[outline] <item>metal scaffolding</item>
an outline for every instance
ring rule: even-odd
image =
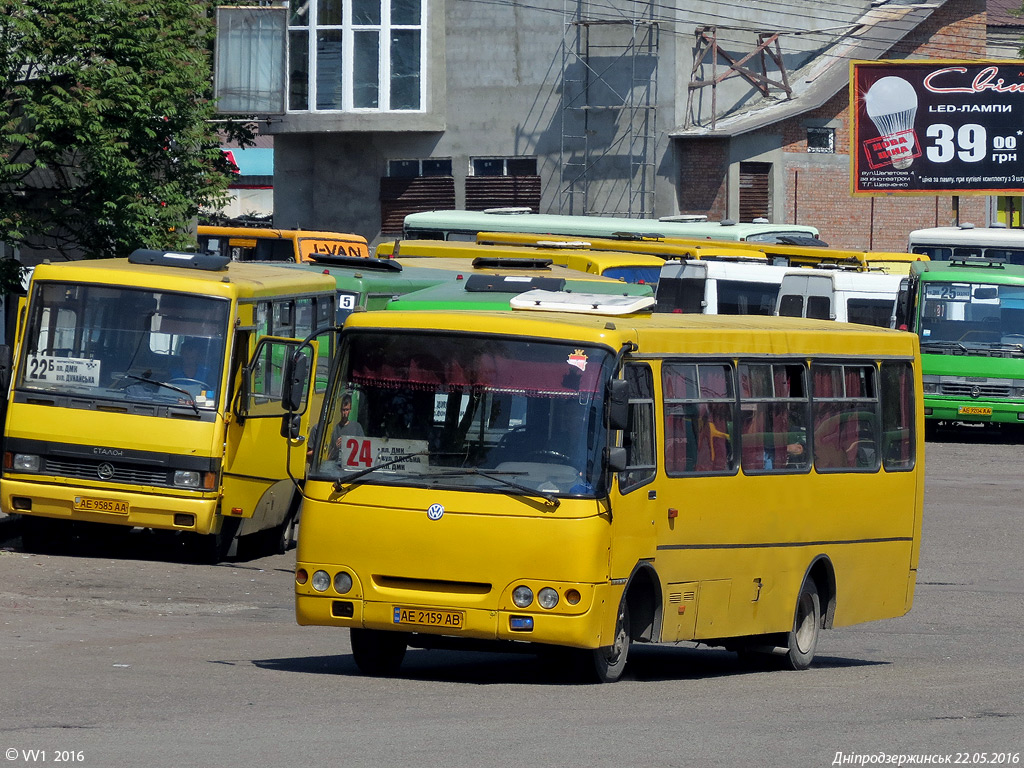
[[[559,213],[649,217],[654,215],[657,91],[658,23],[654,21],[654,4],[640,1],[631,6],[642,14],[627,18],[593,18],[588,15],[585,1],[567,2],[564,9],[565,27],[562,49],[562,90]]]

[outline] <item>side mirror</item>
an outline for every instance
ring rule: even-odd
[[[287,413],[282,418],[280,434],[289,440],[298,440],[301,436],[301,416],[296,413]]]
[[[12,364],[12,348],[8,345],[0,345],[0,385],[5,391],[10,381],[10,376]]]
[[[627,465],[627,452],[625,448],[621,447],[605,448],[603,459],[605,467],[608,471],[615,472],[620,472],[626,469]]]
[[[236,406],[236,414],[242,423],[248,415],[252,381],[250,368],[244,367],[241,371],[241,377],[239,389],[235,400]]]
[[[284,409],[289,412],[296,412],[301,410],[304,404],[304,394],[309,374],[309,357],[302,353],[301,349],[287,356],[284,363],[282,394],[281,402]]]
[[[629,426],[629,385],[627,381],[620,379],[613,379],[608,384],[606,390],[606,425],[611,430],[623,430]]]

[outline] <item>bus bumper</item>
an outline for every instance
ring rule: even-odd
[[[1024,423],[1024,402],[1018,401],[988,400],[977,400],[962,398],[952,399],[944,397],[932,397],[925,395],[924,400],[925,416],[927,420],[957,422],[975,424],[998,423]]]
[[[378,602],[340,596],[307,594],[297,589],[295,606],[297,624],[304,625],[350,627],[440,635],[477,640],[492,640],[530,642],[589,649],[601,647],[602,617],[597,607],[603,605],[611,588],[607,585],[599,585],[593,602],[586,612],[570,615],[540,610],[497,610],[477,608],[456,608],[462,616],[462,626],[458,629],[395,623],[395,609],[409,604],[405,602]]]
[[[4,512],[57,519],[169,530],[182,530],[205,534],[217,532],[221,520],[216,514],[218,507],[218,496],[214,494],[207,498],[195,498],[134,492],[115,489],[93,489],[4,478],[2,485],[2,508]]]

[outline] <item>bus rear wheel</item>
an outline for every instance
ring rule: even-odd
[[[822,623],[820,599],[816,583],[812,578],[807,578],[801,588],[796,607],[793,628],[787,635],[785,665],[794,670],[803,670],[810,666],[814,657]]]
[[[623,674],[628,658],[631,642],[629,612],[627,601],[623,599],[620,605],[616,623],[615,632],[612,645],[598,648],[590,652],[592,657],[594,675],[597,681],[603,683],[617,681]]]
[[[351,628],[350,633],[353,659],[360,671],[368,676],[390,676],[397,672],[401,665],[407,650],[407,638],[404,633],[358,628]]]

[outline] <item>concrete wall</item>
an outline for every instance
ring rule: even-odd
[[[536,156],[542,181],[541,212],[584,212],[563,209],[563,132],[576,133],[579,114],[562,110],[582,64],[570,56],[563,83],[563,46],[567,31],[563,0],[539,0],[528,5],[429,0],[428,104],[425,113],[406,115],[341,115],[325,118],[287,116],[269,129],[275,136],[275,223],[279,226],[342,230],[362,234],[374,243],[380,240],[379,184],[390,159],[452,158],[458,208],[464,205],[464,184],[473,156]],[[732,140],[708,139],[667,140],[667,132],[683,122],[692,67],[693,31],[699,24],[736,23],[738,10],[752,23],[812,30],[815,34],[786,38],[787,66],[796,66],[871,5],[862,1],[839,8],[835,3],[813,2],[785,7],[801,10],[799,16],[780,15],[778,3],[757,0],[726,6],[688,0],[676,6],[656,5],[657,19],[671,18],[659,28],[657,56],[632,60],[656,78],[658,108],[651,152],[656,177],[649,215],[698,212],[714,219],[738,215],[738,174],[740,161],[772,162],[771,192],[774,220],[814,224],[835,246],[904,251],[908,230],[958,220],[986,224],[988,198],[852,198],[849,189],[848,97],[844,89],[820,109]],[[892,56],[971,58],[985,56],[985,0],[958,0],[947,3]],[[609,213],[618,208],[625,183],[622,177],[623,150],[609,144],[625,118],[620,110],[593,110],[587,130],[593,155],[609,152],[594,169],[588,213]],[[591,62],[620,78],[623,64],[615,59],[615,37],[622,29],[593,30]],[[807,153],[807,126],[836,127],[835,154]],[[752,90],[738,78],[719,89],[719,110],[730,99],[740,104]],[[749,50],[748,41],[735,38],[736,50]],[[590,92],[592,102],[602,99],[599,87]]]
[[[572,55],[564,64],[566,30],[563,0],[542,0],[528,5],[430,1],[431,19],[444,19],[443,59],[432,58],[431,78],[440,70],[444,84],[430,89],[433,95],[444,94],[444,104],[432,104],[419,129],[414,116],[335,116],[329,117],[287,116],[267,130],[275,135],[275,222],[280,226],[302,226],[358,232],[372,240],[380,239],[379,179],[386,173],[388,159],[452,158],[458,208],[464,204],[464,182],[473,157],[498,156],[536,156],[542,183],[541,212],[558,212],[561,204],[563,111],[563,65],[572,79],[580,77],[582,63]],[[656,172],[651,215],[675,214],[675,162],[666,132],[675,125],[675,35],[662,32],[658,41],[656,62],[648,56],[642,63],[657,79],[656,122],[649,156]],[[626,151],[609,145],[608,132],[628,117],[613,108],[590,117],[590,153],[604,156],[592,178],[604,177],[593,185],[589,212],[608,213],[622,196],[622,157]],[[619,78],[634,62],[619,62],[629,25],[596,31],[592,42],[590,68]],[[590,99],[601,99],[595,90]]]

